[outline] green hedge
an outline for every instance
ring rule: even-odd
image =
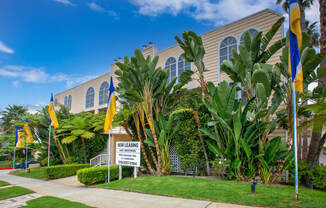
[[[81,169],[87,168],[91,165],[87,164],[71,164],[69,165],[60,165],[52,166],[44,168],[44,172],[47,179],[53,179],[62,178],[70,176],[76,175],[77,171]]]
[[[94,184],[101,183],[105,182],[105,177],[109,176],[108,175],[108,170],[107,166],[103,167],[100,167],[88,168],[80,170],[77,173],[78,180],[82,183],[88,185]],[[115,165],[110,167],[110,180],[114,180],[118,179],[119,175],[119,166]],[[131,176],[132,172],[132,167],[123,166],[122,171],[123,178],[124,177],[126,177]]]
[[[313,178],[313,186],[318,189],[325,190],[326,190],[326,166],[318,166],[314,168],[312,172]]]

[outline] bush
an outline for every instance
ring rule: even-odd
[[[50,165],[53,165],[51,166],[55,165],[62,164],[61,160],[58,158],[56,158],[50,157]],[[48,165],[48,157],[45,157],[45,158],[39,161],[41,166],[44,167]]]
[[[105,177],[109,176],[108,175],[108,167],[106,166],[104,167],[100,167],[88,168],[80,170],[77,173],[78,181],[84,184],[89,185],[94,184],[101,183],[105,182]],[[110,180],[114,180],[118,179],[119,175],[119,166],[115,165],[110,167]],[[122,169],[122,176],[125,177],[131,176],[132,171],[132,167],[123,166]]]
[[[313,169],[312,173],[313,177],[313,186],[318,189],[325,190],[326,190],[326,166],[317,166]]]
[[[52,166],[44,168],[46,178],[49,179],[53,179],[62,178],[70,176],[76,175],[77,171],[81,169],[87,168],[91,165],[87,164],[71,164],[69,165],[62,165]]]

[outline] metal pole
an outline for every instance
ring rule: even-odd
[[[49,127],[49,131],[48,146],[48,166],[49,168],[50,160],[50,153],[51,139],[51,121]]]
[[[110,154],[110,140],[111,142],[110,136],[111,130],[109,130],[108,141],[108,183],[110,183],[110,161],[111,163],[110,157],[111,159]]]
[[[123,179],[122,178],[122,167],[123,166],[119,165],[119,180]]]
[[[26,140],[26,157],[25,168],[26,173],[27,172],[28,158],[28,143]]]
[[[14,156],[13,165],[13,169],[15,169],[15,162],[16,150],[16,146],[15,144],[14,152]]]
[[[135,165],[134,170],[134,178],[137,178],[137,167]]]
[[[292,81],[292,89],[293,107],[293,130],[294,148],[295,166],[295,187],[296,197],[297,201],[299,199],[298,186],[298,168],[297,151],[297,134],[296,117],[296,96],[295,87],[295,83],[296,82]]]

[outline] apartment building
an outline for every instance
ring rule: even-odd
[[[256,13],[216,29],[205,33],[201,35],[206,53],[204,59],[206,70],[204,74],[206,81],[210,81],[216,84],[224,80],[231,81],[227,74],[220,70],[220,66],[223,61],[232,58],[232,49],[238,49],[243,42],[244,33],[248,31],[254,36],[261,31],[264,35],[282,15],[268,9]],[[114,73],[117,69],[116,63],[111,64],[110,72],[96,78],[80,85],[55,95],[55,103],[59,103],[70,108],[71,113],[77,113],[87,111],[96,113],[101,110],[105,110],[107,106],[106,94],[109,87],[109,77],[112,76],[115,85],[117,85],[116,75]],[[158,51],[156,46],[151,42],[148,46],[144,46],[142,50],[144,56],[159,56],[158,67],[170,68],[170,78],[177,77],[184,71],[193,69],[193,64],[186,62],[182,55],[183,51],[177,44],[168,48]],[[126,140],[130,139],[122,129],[114,129],[112,133],[111,149],[114,153],[116,141]],[[272,64],[278,62],[281,52],[281,50],[270,59],[269,63]],[[279,30],[270,44],[272,44],[283,37],[283,31]],[[195,88],[200,84],[193,80],[188,87]],[[285,137],[285,132],[277,129],[276,134]],[[172,39],[173,37],[168,37]]]

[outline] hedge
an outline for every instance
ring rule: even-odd
[[[47,179],[53,179],[62,178],[70,176],[76,175],[77,171],[81,169],[87,168],[91,165],[87,164],[70,164],[68,165],[60,165],[52,166],[44,168],[44,173]]]
[[[108,175],[108,170],[107,166],[103,167],[96,167],[83,169],[78,171],[77,174],[78,181],[86,185],[101,183],[105,182],[105,177],[109,176]],[[115,165],[110,167],[110,180],[112,181],[118,179],[119,175],[119,166]],[[133,167],[122,166],[122,176],[125,177],[131,176]]]

